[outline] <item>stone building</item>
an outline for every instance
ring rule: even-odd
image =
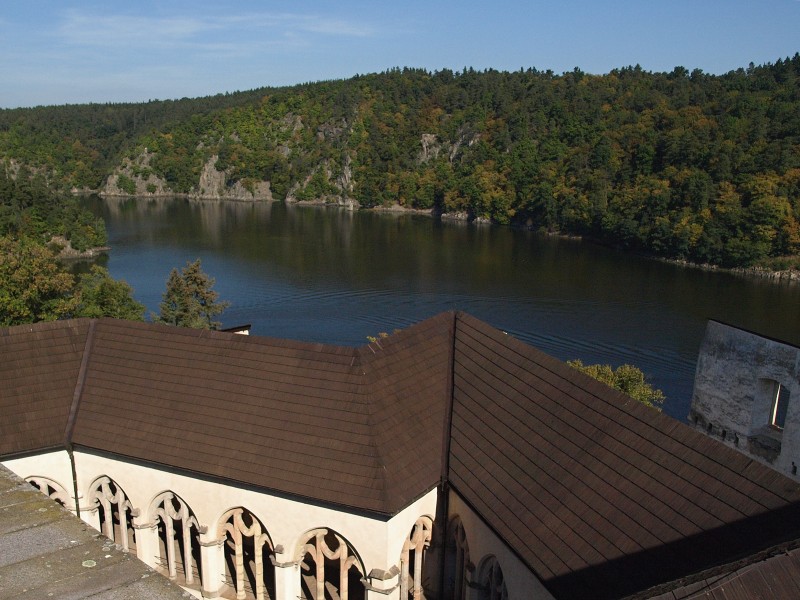
[[[800,461],[800,348],[716,321],[709,321],[699,355],[689,421],[709,435],[719,440],[799,481],[798,468]]]
[[[352,348],[104,319],[84,319],[0,329],[0,462],[145,562],[199,597],[250,599],[546,599],[689,598],[702,591],[704,598],[759,597],[767,581],[772,598],[797,598],[800,591],[800,485],[702,433],[642,405],[529,346],[464,313],[444,313],[369,345]]]

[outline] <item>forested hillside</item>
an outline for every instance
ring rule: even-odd
[[[14,169],[0,170],[0,238],[7,236],[14,239],[25,238],[41,244],[51,244],[53,250],[58,254],[68,242],[71,249],[80,253],[106,245],[107,235],[104,222],[79,206],[77,199],[49,188],[46,179],[41,173],[33,175],[25,165]]]
[[[559,75],[532,69],[513,72],[398,69],[351,79],[177,101],[140,104],[49,107],[0,111],[0,154],[8,165],[21,163],[65,187],[121,193],[179,193],[214,196],[231,189],[246,190],[257,198],[359,203],[363,207],[398,205],[496,222],[592,236],[607,243],[671,258],[730,266],[746,266],[800,253],[800,53],[791,58],[715,76],[678,67],[669,73],[650,73],[633,66],[596,77],[577,70]]]

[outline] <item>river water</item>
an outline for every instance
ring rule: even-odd
[[[156,312],[170,270],[200,257],[205,272],[216,278],[215,288],[232,306],[222,315],[223,327],[252,324],[252,334],[344,345],[366,344],[366,336],[402,328],[446,310],[463,310],[562,360],[580,358],[586,363],[634,364],[648,373],[651,382],[667,394],[666,413],[684,421],[688,413],[697,355],[707,319],[712,318],[800,345],[800,285],[776,283],[724,273],[705,271],[632,256],[580,240],[563,239],[507,228],[442,222],[424,216],[352,212],[328,208],[225,202],[200,202],[177,199],[86,199],[86,206],[106,220],[111,251],[101,259],[112,275],[133,285],[137,299]]]

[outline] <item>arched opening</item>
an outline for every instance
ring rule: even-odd
[[[274,548],[265,527],[251,512],[243,508],[237,508],[229,511],[221,518],[218,533],[219,537],[225,536],[224,546],[225,576],[227,588],[221,596],[238,600],[275,600],[275,572],[271,558],[274,554]]]
[[[430,545],[432,533],[432,519],[424,515],[417,520],[404,544],[401,556],[400,593],[401,600],[421,600],[425,599],[423,580],[424,571],[423,569],[425,553]]]
[[[466,578],[469,562],[469,550],[465,531],[461,519],[457,516],[452,518],[448,526],[445,556],[445,597],[455,600],[464,600],[466,592],[467,583]]]
[[[122,488],[106,475],[97,479],[90,488],[89,502],[94,504],[99,510],[100,529],[103,534],[120,546],[127,552],[135,551],[135,532],[132,526],[132,518],[138,515],[138,511],[133,508]]]
[[[335,532],[327,529],[317,529],[308,533],[300,550],[301,599],[306,600],[365,600],[366,592],[363,581],[365,573],[363,564],[347,541]]]
[[[184,587],[199,587],[201,581],[199,533],[205,532],[205,527],[200,526],[194,514],[183,500],[172,492],[164,492],[153,501],[155,520],[158,532],[159,544],[159,554],[156,558],[157,568]]]
[[[65,488],[55,481],[45,477],[36,476],[26,477],[26,481],[35,488],[64,507],[66,507],[71,504],[69,495]]]
[[[508,600],[508,594],[501,567],[495,556],[489,556],[482,561],[482,565],[479,571],[478,587],[480,600]]]

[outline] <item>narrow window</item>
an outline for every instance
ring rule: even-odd
[[[455,515],[449,523],[445,556],[445,597],[455,600],[462,600],[466,599],[467,579],[467,573],[469,569],[469,550],[466,535],[463,524],[459,517]]]
[[[180,585],[186,587],[191,587],[195,585],[195,577],[200,575],[200,548],[198,534],[202,529],[204,534],[205,527],[200,527],[194,514],[182,499],[171,492],[165,492],[156,498],[154,502],[156,506],[155,515],[159,538],[159,553],[156,558],[158,566],[167,572],[170,579],[177,580]]]
[[[784,429],[788,404],[790,394],[788,389],[775,381],[773,388],[771,412],[770,413],[770,425],[775,428],[780,429]]]
[[[423,566],[424,556],[431,542],[432,534],[432,521],[429,517],[423,516],[418,519],[411,531],[410,536],[406,539],[401,556],[400,595],[400,600],[424,600],[423,585]]]
[[[126,495],[120,486],[108,477],[102,476],[92,485],[89,497],[89,501],[94,505],[99,507],[101,530],[104,535],[116,543],[122,546],[125,552],[135,552],[135,529],[129,526],[134,516],[138,516],[138,509],[134,510]]]
[[[343,537],[328,529],[319,529],[309,532],[299,554],[301,583],[301,600],[364,600],[368,597],[363,583],[365,570],[361,561],[356,555],[354,550]]]
[[[508,600],[509,596],[502,571],[496,557],[490,556],[485,559],[479,575],[478,596],[481,600]]]
[[[233,597],[239,600],[275,600],[275,573],[271,558],[274,554],[273,544],[265,528],[259,519],[248,510],[240,507],[229,511],[221,517],[218,527],[219,536],[225,535],[224,555],[226,566],[225,576],[228,589],[223,591],[222,597],[229,598]]]

